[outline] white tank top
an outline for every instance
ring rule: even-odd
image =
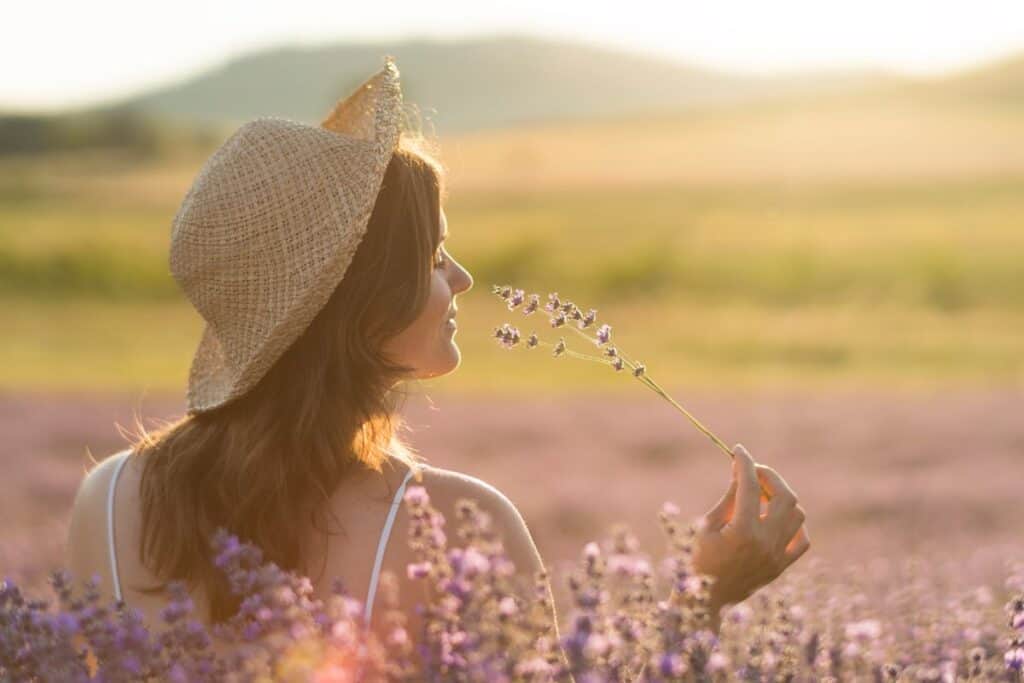
[[[414,473],[410,470],[407,474],[398,488],[392,502],[382,530],[371,575],[364,611],[365,622],[369,624],[371,619],[374,600],[384,555],[395,517],[400,506],[407,483]],[[123,600],[120,584],[115,550],[113,509],[116,484],[122,468],[127,461],[131,451],[125,450],[112,457],[120,458],[116,465],[109,489],[107,503],[107,518],[108,544],[115,599]]]

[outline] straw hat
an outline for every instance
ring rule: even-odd
[[[318,127],[275,117],[260,118],[243,124],[202,166],[173,220],[169,262],[172,275],[206,323],[190,369],[187,397],[188,414],[210,410],[235,399],[254,387],[286,349],[302,334],[342,279],[364,234],[386,169],[399,139],[402,101],[398,69],[389,55],[382,69],[342,100]]]

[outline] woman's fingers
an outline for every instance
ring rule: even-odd
[[[805,520],[805,511],[798,504],[796,495],[781,476],[772,468],[762,465],[757,465],[757,474],[763,488],[770,496],[768,508],[763,521],[770,529],[776,540],[776,551],[781,555],[785,555],[784,551],[801,528]]]
[[[718,531],[727,524],[734,514],[735,506],[735,499],[737,488],[737,481],[733,479],[728,490],[714,507],[704,517],[705,530],[710,531]]]
[[[810,547],[810,541],[806,526],[801,526],[799,530],[786,547],[784,555],[787,567],[797,561]]]
[[[799,530],[803,527],[805,520],[805,513],[801,506],[797,505],[792,509],[787,517],[782,521],[778,537],[778,543],[776,547],[779,552],[784,554],[783,549],[787,548]]]
[[[735,513],[730,521],[735,529],[749,533],[760,519],[760,486],[757,475],[754,460],[740,443],[733,448],[734,458],[733,462],[734,472],[734,478],[737,484]]]
[[[795,494],[782,477],[772,468],[762,465],[757,465],[756,470],[759,481],[765,492],[770,496],[765,521],[774,528],[790,517],[793,509],[797,506],[797,498]],[[790,538],[791,534],[786,536],[786,539]]]

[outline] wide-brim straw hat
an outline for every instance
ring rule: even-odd
[[[364,235],[389,161],[400,138],[402,102],[398,69],[389,55],[383,68],[338,103],[319,127],[276,117],[263,117],[245,123],[210,156],[195,178],[173,220],[169,262],[172,275],[206,323],[190,368],[187,397],[189,415],[222,406],[253,388],[288,347],[302,334],[339,285]]]

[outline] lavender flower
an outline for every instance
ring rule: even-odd
[[[508,298],[508,309],[513,310],[524,302],[525,298],[525,292],[521,289],[514,289]]]
[[[241,600],[240,610],[227,622],[209,630],[194,617],[194,606],[182,582],[170,582],[160,632],[145,628],[138,613],[119,605],[100,605],[97,579],[84,583],[84,596],[76,596],[70,575],[58,570],[50,580],[58,606],[26,598],[10,580],[0,583],[0,680],[242,682],[269,681],[545,681],[641,682],[786,680],[977,681],[1023,681],[1024,664],[1024,595],[1017,595],[1004,604],[992,590],[963,589],[963,596],[941,595],[924,585],[907,590],[908,578],[850,569],[847,577],[823,565],[818,576],[784,578],[726,614],[720,632],[713,628],[709,605],[710,578],[699,574],[692,563],[697,527],[682,520],[678,506],[666,502],[658,516],[667,542],[664,561],[653,563],[629,529],[618,524],[608,537],[584,545],[576,565],[563,575],[570,597],[560,638],[550,620],[549,576],[543,570],[529,580],[516,573],[488,514],[473,500],[456,500],[450,546],[445,521],[422,486],[410,486],[403,497],[410,520],[408,541],[414,557],[406,572],[424,587],[426,598],[418,604],[424,627],[412,633],[398,607],[397,578],[385,571],[379,586],[383,638],[365,629],[360,602],[348,596],[338,581],[327,600],[314,599],[311,581],[263,561],[260,550],[219,529],[211,540],[212,555]],[[907,563],[908,576],[920,584],[922,563]],[[88,646],[96,665],[83,658],[76,637]],[[879,599],[872,603],[859,592],[873,586]],[[1017,591],[1022,576],[1015,572],[1006,585]],[[998,634],[1008,626],[1011,636],[1006,642]]]
[[[700,431],[712,441],[720,450],[731,458],[733,454],[726,444],[677,402],[648,375],[646,367],[642,363],[629,360],[617,347],[606,347],[601,356],[570,352],[566,354],[579,359],[595,361],[609,365],[618,372],[628,367],[633,376],[654,391],[681,413]],[[550,325],[554,329],[566,326],[569,320],[577,321],[577,325],[568,328],[599,347],[610,345],[612,327],[606,323],[599,325],[592,337],[584,332],[597,322],[597,309],[589,309],[586,314],[572,301],[562,301],[557,293],[548,293],[548,302],[544,308],[551,314]],[[524,301],[525,293],[520,289],[513,289],[508,286],[493,286],[492,290],[508,302],[509,310],[514,309]],[[495,336],[507,349],[518,343],[518,330],[513,334],[509,331],[516,329],[507,324],[495,330]],[[527,315],[534,311],[539,300],[539,295],[531,295],[531,305],[523,309]],[[553,348],[555,358],[568,351],[562,341]],[[527,346],[532,349],[541,342],[538,338],[535,343],[531,335],[531,342]]]
[[[506,323],[500,327],[495,329],[495,336],[501,345],[509,349],[513,348],[520,340],[520,333],[518,329]]]

